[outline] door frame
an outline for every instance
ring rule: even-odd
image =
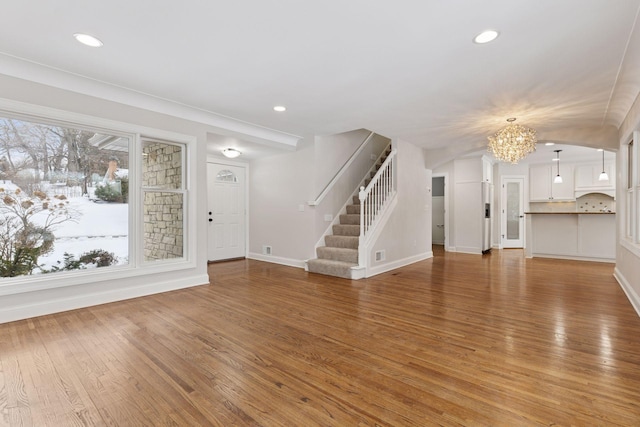
[[[210,184],[208,174],[208,164],[213,163],[225,166],[230,166],[244,168],[245,172],[244,195],[245,208],[244,247],[244,256],[246,259],[249,252],[249,220],[250,216],[249,193],[249,178],[250,170],[248,163],[233,161],[226,158],[210,156],[207,156],[205,172],[207,188],[207,202],[206,209],[209,210],[209,201],[208,197],[209,193],[209,186]],[[209,233],[207,233],[207,244],[208,246]],[[209,255],[207,249],[207,260]],[[208,222],[208,216],[206,216],[207,220]]]
[[[507,202],[505,181],[517,179],[522,181],[521,196],[522,203],[521,204],[522,220],[521,224],[522,232],[521,236],[522,244],[522,248],[524,249],[526,245],[526,226],[524,214],[527,208],[526,204],[528,199],[527,185],[528,181],[526,175],[502,175],[500,179],[501,190],[500,193],[500,231],[499,235],[500,239],[500,249],[504,249],[504,244],[506,233],[506,204]]]
[[[431,195],[433,198],[432,183],[432,179],[441,177],[444,178],[444,237],[445,241],[444,248],[445,251],[451,251],[451,240],[449,236],[449,225],[451,222],[451,217],[450,215],[451,211],[449,207],[449,175],[447,171],[442,173],[433,173],[429,182],[429,187]],[[433,217],[431,214],[431,219],[433,222]]]

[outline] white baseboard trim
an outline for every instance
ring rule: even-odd
[[[433,251],[428,251],[428,252],[421,254],[387,263],[377,266],[368,268],[365,274],[365,277],[370,277],[403,267],[411,264],[431,258],[433,258]]]
[[[302,268],[304,269],[306,265],[306,260],[300,260],[287,258],[265,255],[251,252],[247,254],[247,258],[262,261],[293,267]]]
[[[639,317],[640,317],[640,297],[635,291],[631,285],[621,273],[617,266],[614,270],[614,277],[617,281],[626,295]]]
[[[596,262],[611,263],[615,263],[616,261],[615,259],[590,257],[569,255],[548,254],[540,253],[533,253],[530,258],[549,258],[570,260],[583,261]]]
[[[191,287],[209,284],[209,278],[206,274],[186,278],[181,280],[173,280],[159,283],[147,284],[118,289],[109,289],[102,291],[67,297],[63,297],[55,300],[43,301],[23,305],[4,307],[0,313],[0,323],[10,322],[40,316],[124,300]]]

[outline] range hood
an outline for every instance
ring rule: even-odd
[[[591,188],[587,189],[579,190],[576,189],[575,193],[575,197],[576,199],[583,196],[590,194],[602,194],[610,197],[614,199],[615,199],[615,189],[607,188],[600,189],[596,188]]]

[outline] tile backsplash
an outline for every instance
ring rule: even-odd
[[[598,193],[590,193],[576,199],[576,211],[581,212],[598,212],[607,211],[615,212],[615,200],[611,197],[607,195]]]
[[[578,198],[577,198],[575,202],[530,202],[530,212],[601,212],[606,209],[608,211],[615,212],[616,207],[615,203],[615,199],[607,195],[599,193],[590,193]]]

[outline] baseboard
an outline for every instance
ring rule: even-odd
[[[306,260],[300,260],[280,257],[265,255],[251,252],[247,254],[247,258],[262,261],[293,267],[302,268],[304,269],[306,266]]]
[[[173,280],[159,283],[147,284],[112,290],[89,293],[84,295],[65,297],[50,301],[45,301],[11,307],[3,307],[0,313],[0,323],[10,322],[40,316],[93,306],[166,292],[202,285],[209,284],[209,278],[206,274],[186,278],[181,280]]]
[[[433,251],[428,251],[428,252],[410,257],[398,260],[392,262],[377,266],[368,268],[365,274],[365,277],[370,277],[403,267],[411,264],[431,258],[433,258]]]
[[[482,253],[481,249],[477,247],[456,247],[454,252],[461,253],[472,254],[476,254],[481,255]]]
[[[617,266],[614,270],[614,277],[617,281],[626,295],[639,317],[640,317],[640,297],[635,291],[631,285],[621,273]]]
[[[605,258],[587,257],[581,256],[565,255],[551,254],[537,253],[533,253],[530,258],[546,258],[559,259],[581,261],[594,262],[611,263],[615,263],[616,261],[615,259]]]

